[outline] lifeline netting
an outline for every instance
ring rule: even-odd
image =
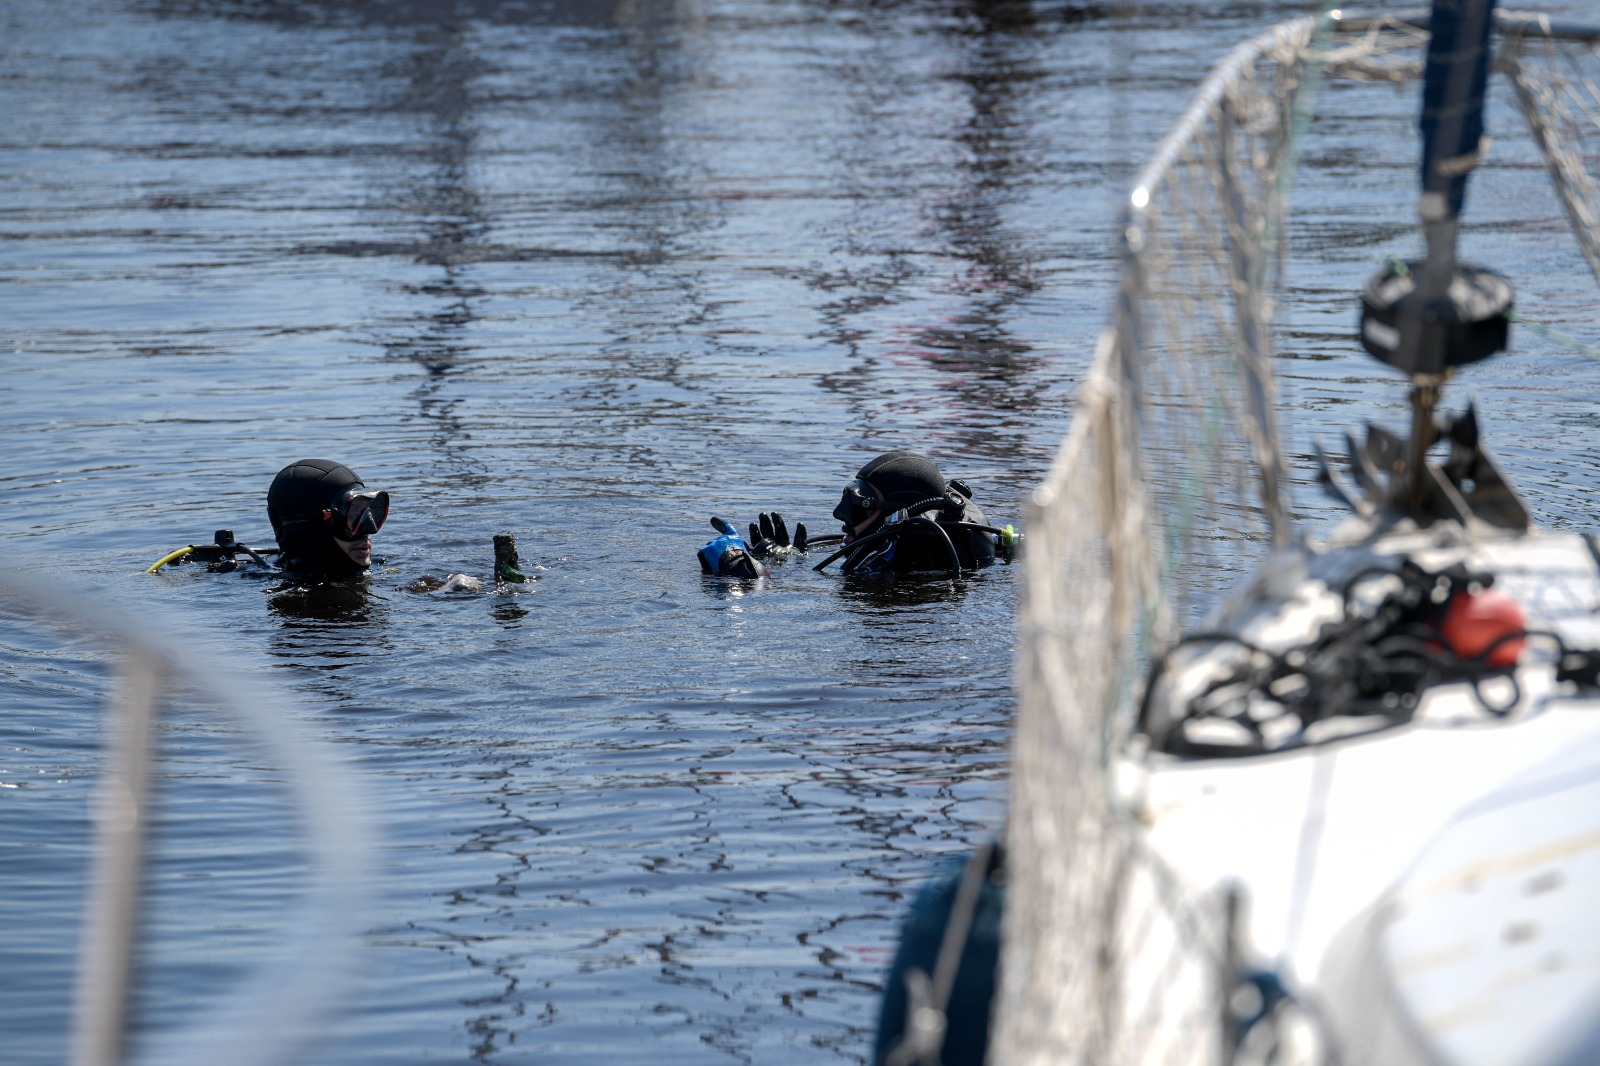
[[[1218,587],[1218,572],[1247,573],[1290,534],[1275,416],[1271,328],[1283,281],[1283,192],[1303,90],[1326,78],[1403,82],[1420,77],[1426,32],[1394,19],[1374,19],[1320,33],[1315,19],[1303,17],[1241,45],[1213,71],[1136,182],[1123,225],[1123,268],[1117,305],[1079,392],[1069,433],[1030,510],[1018,657],[1019,709],[1014,745],[1004,949],[990,1060],[1010,1065],[1235,1062],[1224,1028],[1224,990],[1232,987],[1223,901],[1179,886],[1140,845],[1137,827],[1115,796],[1111,757],[1127,733],[1133,700],[1146,661],[1192,622],[1201,587]],[[1600,68],[1592,39],[1552,32],[1534,16],[1499,15],[1496,68],[1509,75],[1591,267],[1600,279],[1599,201],[1593,176],[1600,161]]]

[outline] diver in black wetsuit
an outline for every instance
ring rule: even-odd
[[[961,480],[947,480],[932,459],[911,451],[897,450],[880,455],[862,467],[846,487],[832,515],[842,523],[842,535],[808,538],[804,524],[798,524],[792,542],[781,514],[761,513],[759,523],[751,523],[748,541],[740,537],[730,524],[716,517],[711,520],[720,535],[699,552],[703,573],[747,578],[767,576],[761,560],[804,553],[811,547],[839,545],[839,549],[814,567],[819,571],[840,558],[845,574],[953,573],[987,567],[995,561],[998,549],[1009,552],[1018,537],[1009,526],[999,530],[987,525],[983,511],[972,502],[972,490]]]
[[[231,530],[217,530],[212,544],[193,544],[168,553],[146,571],[154,574],[171,563],[202,562],[212,571],[229,572],[237,569],[239,555],[247,556],[262,568],[273,567],[267,556],[277,556],[276,566],[298,577],[335,579],[365,574],[372,563],[371,538],[383,526],[389,511],[389,494],[368,490],[354,471],[331,460],[310,459],[297,462],[278,472],[268,491],[267,510],[279,547],[256,550],[236,540]],[[524,580],[514,570],[508,580]]]
[[[297,585],[361,584],[344,580],[366,575],[374,560],[371,540],[383,526],[391,509],[389,493],[368,489],[356,473],[342,464],[326,459],[302,459],[282,469],[272,481],[267,496],[267,512],[279,547],[256,550],[236,541],[231,530],[217,530],[212,544],[193,544],[167,554],[146,571],[154,574],[171,563],[203,562],[211,572],[230,572],[238,568],[239,556],[246,556],[265,571],[275,567],[268,557],[276,556],[276,568],[290,576]],[[505,533],[494,536],[496,588],[536,580],[536,576],[522,572],[513,534]],[[465,573],[452,573],[443,578],[422,575],[408,584],[405,591],[418,593],[478,591],[485,587],[483,580]]]
[[[882,454],[864,465],[844,490],[833,515],[843,526],[842,568],[845,573],[896,573],[973,570],[989,566],[996,560],[996,536],[1009,543],[1014,534],[989,527],[982,510],[973,503],[971,490],[962,480],[947,480],[933,460],[912,451],[898,450]]]
[[[369,490],[351,469],[330,460],[308,459],[291,464],[276,475],[268,491],[267,511],[280,549],[279,566],[298,575],[331,578],[354,576],[366,572],[372,561],[371,538],[383,525],[389,510],[389,493]]]

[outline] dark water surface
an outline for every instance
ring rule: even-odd
[[[16,0],[0,9],[0,527],[7,559],[138,617],[249,686],[287,690],[311,732],[338,745],[364,783],[382,825],[360,998],[325,1062],[856,1062],[868,1051],[879,982],[906,894],[940,855],[987,835],[1000,823],[1008,733],[1015,569],[1003,566],[956,582],[863,587],[792,564],[755,586],[702,579],[693,558],[714,512],[744,522],[772,506],[823,531],[842,482],[878,450],[916,446],[971,483],[992,519],[1013,520],[1055,452],[1112,292],[1111,222],[1129,179],[1209,65],[1236,40],[1306,5],[724,0],[332,3]],[[0,1025],[9,1064],[62,1059],[106,679],[97,648],[0,618]],[[199,711],[177,715],[164,734],[162,825],[142,1026],[177,1027],[275,951],[302,862],[273,769]],[[1350,104],[1372,147],[1350,156],[1309,146],[1296,248],[1321,257],[1292,275],[1299,296],[1283,351],[1294,449],[1354,418],[1393,412],[1401,392],[1349,344],[1353,286],[1410,238],[1410,95]],[[396,499],[369,591],[340,602],[285,593],[275,579],[143,567],[220,527],[268,545],[263,494],[277,468],[310,455],[342,459]],[[1547,523],[1592,525],[1600,366],[1526,333],[1520,358],[1472,371],[1502,456]],[[1514,273],[1525,313],[1578,334],[1590,329],[1593,292],[1520,132],[1507,128],[1467,250]],[[489,572],[491,535],[513,531],[540,580],[513,593],[439,596],[406,591],[419,576]],[[1324,516],[1300,462],[1302,508]]]

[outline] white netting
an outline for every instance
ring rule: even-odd
[[[1004,951],[990,1060],[1010,1065],[1231,1062],[1223,1001],[1230,970],[1223,900],[1184,888],[1139,844],[1138,827],[1114,798],[1110,756],[1127,732],[1137,681],[1149,656],[1195,620],[1200,589],[1232,584],[1218,573],[1249,571],[1289,536],[1274,415],[1271,328],[1282,276],[1282,206],[1302,90],[1325,78],[1402,82],[1420,76],[1427,33],[1397,20],[1373,20],[1322,35],[1309,17],[1284,24],[1236,49],[1210,76],[1136,183],[1124,223],[1124,266],[1118,302],[1078,396],[1070,431],[1030,510],[1018,658],[1019,711],[1014,744]],[[1600,265],[1593,153],[1599,129],[1592,49],[1580,39],[1549,40],[1526,16],[1502,14],[1496,48],[1510,73],[1591,263]]]
[[[1600,86],[1597,80],[1597,40],[1563,40],[1548,36],[1549,22],[1537,16],[1513,12],[1499,21],[1505,37],[1497,59],[1516,88],[1518,103],[1531,128],[1592,273],[1600,281],[1600,193],[1593,174],[1600,171]]]

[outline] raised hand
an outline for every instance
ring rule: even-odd
[[[775,511],[760,513],[758,522],[749,523],[751,552],[758,557],[766,557],[790,554],[803,551],[803,547],[799,547],[792,544],[787,526],[781,514]]]

